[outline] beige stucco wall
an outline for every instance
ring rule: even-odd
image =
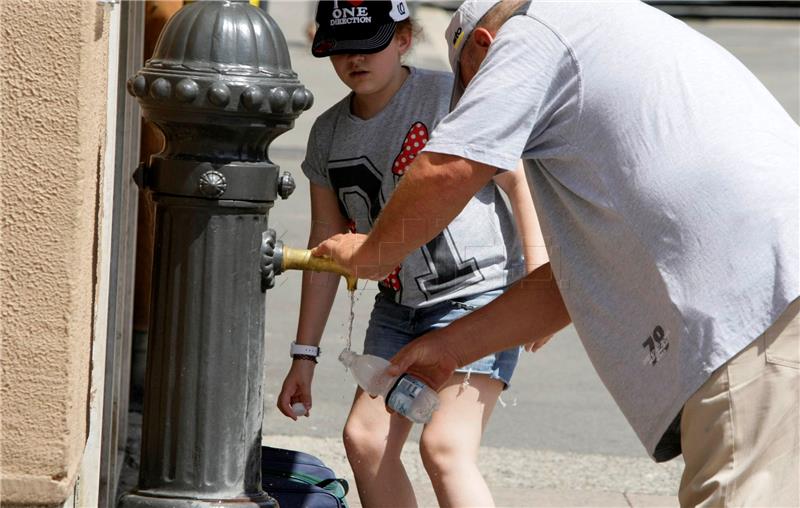
[[[0,7],[0,195],[2,214],[0,245],[0,375],[0,497],[4,503],[61,503],[71,491],[86,440],[93,311],[96,273],[96,212],[105,130],[107,43],[107,9],[92,0],[1,0]]]

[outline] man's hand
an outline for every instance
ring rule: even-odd
[[[378,263],[378,252],[371,252],[370,246],[366,243],[367,235],[352,233],[335,235],[324,241],[312,250],[312,255],[319,257],[328,257],[360,279],[381,280],[394,268],[381,267]]]
[[[411,342],[401,349],[391,360],[391,364],[386,371],[390,376],[397,376],[407,371],[423,381],[436,391],[452,376],[456,368],[462,365],[456,353],[448,348],[447,342],[440,338],[437,331],[433,331]]]

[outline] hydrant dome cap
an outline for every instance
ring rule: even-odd
[[[245,2],[197,2],[180,9],[167,23],[157,43],[153,56],[147,63],[147,67],[186,71],[246,75],[267,75],[273,77],[297,78],[292,68],[286,41],[276,22],[265,12]]]

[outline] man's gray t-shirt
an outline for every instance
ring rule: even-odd
[[[313,183],[333,189],[337,196],[341,213],[350,220],[351,231],[367,234],[405,171],[424,147],[434,126],[447,114],[452,80],[452,74],[411,68],[409,76],[384,109],[374,117],[364,120],[350,113],[350,95],[318,117],[312,128],[302,169]],[[388,295],[397,303],[412,307],[422,307],[450,299],[478,294],[506,286],[524,274],[521,245],[515,232],[513,218],[493,181],[479,191],[462,212],[434,239],[409,255],[397,269],[380,283],[381,292]]]
[[[682,22],[640,2],[533,2],[526,15],[513,16],[500,28],[484,62],[452,113],[440,122],[425,150],[455,155],[511,171],[523,157],[548,250],[564,301],[594,366],[650,454],[687,399],[707,380],[711,373],[767,329],[800,293],[798,238],[798,179],[800,130],[759,81],[732,55]]]

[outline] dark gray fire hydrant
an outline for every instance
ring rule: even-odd
[[[120,507],[277,506],[274,500],[262,490],[260,473],[265,302],[265,290],[272,286],[273,268],[263,265],[274,246],[274,234],[267,231],[268,213],[278,195],[286,199],[295,187],[292,178],[268,160],[269,143],[291,127],[299,114],[310,107],[314,99],[291,68],[285,37],[269,15],[242,0],[192,2],[176,13],[163,30],[152,58],[128,83],[128,91],[139,100],[145,118],[156,125],[165,137],[165,148],[137,171],[137,183],[152,193],[157,206],[151,318],[146,374],[140,475],[137,488],[120,499]]]

